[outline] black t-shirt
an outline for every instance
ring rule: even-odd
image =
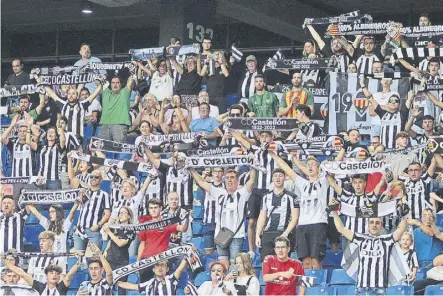
[[[360,144],[360,142],[354,144],[349,141],[348,141],[344,143],[343,148],[347,154],[348,153],[352,152],[354,149],[358,148],[362,148],[366,150],[368,150],[366,145]]]
[[[15,73],[10,74],[7,79],[5,83],[5,84],[14,85],[25,85],[32,84],[32,82],[30,78],[28,73],[24,72],[23,72],[17,76]]]
[[[201,89],[201,85],[202,77],[198,74],[196,70],[189,72],[185,69],[184,70],[184,71],[179,82],[177,86],[176,91],[179,95],[198,95]]]
[[[56,286],[56,289],[52,291],[48,291],[49,288],[48,288],[47,284],[42,283],[36,280],[33,280],[33,283],[32,288],[39,292],[40,295],[44,295],[44,296],[48,295],[55,296],[62,295],[66,295],[68,291],[68,287],[66,287],[63,281],[59,282]]]
[[[229,75],[226,79],[225,86],[225,93],[228,94],[236,94],[238,91],[238,84],[242,76],[243,68],[242,64],[238,62],[235,62],[234,64],[229,67]]]
[[[121,247],[119,247],[112,239],[110,242],[110,247],[107,252],[107,261],[113,266],[123,266],[128,264],[129,260],[129,255],[128,250],[131,243],[136,237],[136,233],[130,230],[116,229],[112,229],[114,235],[118,238],[122,240],[128,240],[127,244]]]
[[[38,122],[44,121],[48,119],[50,119],[50,123],[44,126],[47,127],[51,126],[55,127],[57,122],[57,115],[59,112],[59,108],[57,104],[51,98],[45,105],[37,119]]]
[[[223,74],[221,67],[217,67],[219,68],[215,68],[214,75],[210,76],[207,77],[207,91],[209,96],[210,104],[217,105],[220,103],[219,100],[215,101],[216,99],[220,99],[221,98],[223,102],[224,100],[224,94],[225,84],[227,79]]]

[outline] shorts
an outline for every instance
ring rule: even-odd
[[[261,260],[263,261],[266,256],[271,255],[275,255],[275,247],[274,240],[278,237],[282,235],[283,231],[270,231],[268,232],[264,232],[261,238],[261,242],[260,255]]]
[[[326,223],[316,223],[318,224],[301,225],[297,227],[296,234],[296,251],[299,258],[301,259],[309,257],[322,261],[325,255],[326,251],[327,229],[328,227]]]
[[[334,243],[335,243],[339,244],[341,235],[338,231],[335,225],[333,217],[328,217],[327,236],[327,238],[331,244]]]
[[[248,201],[247,209],[247,213],[246,217],[249,218],[257,219],[260,213],[261,205],[263,197],[268,191],[267,189],[260,189],[254,188],[250,197]]]
[[[233,238],[226,249],[218,245],[216,245],[218,257],[219,260],[225,259],[229,259],[230,262],[235,262],[235,259],[237,256],[242,250],[244,239],[245,238]]]

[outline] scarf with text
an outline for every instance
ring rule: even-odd
[[[343,146],[345,141],[342,136],[338,135],[322,135],[314,137],[303,139],[288,141],[273,141],[267,146],[267,150],[276,151],[279,156],[284,156],[288,154],[301,154],[317,156],[328,156],[337,154]]]
[[[21,295],[34,296],[38,296],[41,294],[40,293],[28,285],[17,285],[4,284],[0,285],[0,295]]]
[[[46,94],[46,90],[45,90],[44,86],[40,85],[28,84],[30,85],[7,85],[3,88],[0,89],[0,97],[15,97],[23,95],[27,95],[37,93],[42,94]]]
[[[145,172],[150,174],[154,176],[157,175],[156,171],[153,169],[152,164],[143,162],[139,163],[121,160],[111,159],[96,157],[73,150],[70,158],[76,159],[90,163],[109,167],[113,167],[123,169],[128,171],[132,171]]]
[[[420,150],[425,149],[429,147],[428,144],[421,144],[419,145],[402,149],[389,149],[383,152],[371,155],[371,159],[374,160],[382,160],[386,159],[386,157],[396,154],[402,154],[406,155],[406,154],[418,152]],[[429,139],[428,142],[433,139]],[[433,152],[435,151],[430,151]]]
[[[195,107],[199,106],[198,97],[198,95],[181,95],[180,97],[181,107],[182,107],[186,109],[189,107]]]
[[[195,44],[183,45],[172,46],[166,47],[166,56],[170,56],[193,55],[198,55],[200,52],[200,44],[196,43]]]
[[[147,258],[141,260],[117,269],[113,270],[113,280],[115,284],[120,278],[154,265],[159,262],[167,260],[184,255],[189,264],[192,271],[197,271],[203,267],[197,253],[194,251],[192,245],[186,244],[181,246],[170,249],[163,252]]]
[[[180,217],[179,216],[175,216],[175,217],[169,219],[165,219],[160,221],[152,221],[140,224],[111,224],[110,223],[109,228],[115,229],[119,229],[138,232],[142,231],[146,231],[163,228],[171,225],[180,223],[181,221]]]
[[[0,178],[0,184],[30,184],[38,181],[39,177],[37,176],[34,176],[30,177],[4,177]]]
[[[75,257],[75,254],[71,253],[63,252],[56,253],[48,252],[50,253],[32,252],[10,252],[1,254],[0,255],[9,255],[15,257],[28,258],[41,256],[54,257]]]
[[[130,62],[90,62],[88,63],[82,67],[82,70],[85,70],[85,72],[101,70],[110,71],[115,71],[115,73],[118,73],[118,71],[124,69],[122,68],[127,68],[131,74],[135,74],[137,66],[133,64]]]
[[[31,73],[32,73],[34,70],[37,75],[42,75],[55,74],[53,75],[61,74],[70,73],[70,72],[79,70],[83,67],[74,66],[70,66],[62,67],[56,66],[54,67],[48,67],[36,68],[31,71]],[[34,78],[34,74],[30,74],[30,78],[32,79]]]
[[[199,54],[200,50],[200,44],[192,44],[190,45],[184,45],[165,47],[146,48],[140,49],[129,49],[129,53],[132,59],[137,61],[149,59],[154,58],[160,58],[165,56],[188,55],[195,55]]]
[[[265,65],[264,70],[270,70],[268,69],[279,70],[284,69],[301,70],[326,69],[330,67],[330,58],[322,58],[320,59],[269,59]]]
[[[347,23],[362,22],[360,21],[364,20],[367,22],[372,22],[372,17],[366,14],[362,16],[359,10],[351,12],[332,17],[323,17],[309,18],[305,18],[303,26],[304,29],[306,25],[321,24],[330,24]]]
[[[34,191],[24,189],[19,198],[19,205],[26,204],[44,204],[49,205],[47,204],[64,203],[72,203],[79,199],[80,194],[80,190],[76,189],[51,190],[42,190]]]
[[[198,167],[234,167],[239,166],[246,165],[266,173],[266,169],[260,165],[256,159],[251,159],[247,156],[239,156],[221,155],[216,157],[186,157],[185,167],[189,167],[193,168]]]
[[[230,129],[235,130],[241,130],[264,131],[291,131],[297,128],[298,126],[297,120],[293,118],[271,118],[249,117],[237,117],[235,118],[230,118],[225,122],[225,126]]]
[[[105,77],[106,76],[102,74],[90,73],[84,73],[86,74],[72,75],[68,74],[48,75],[42,75],[39,77],[41,80],[41,84],[44,85],[57,85],[78,84],[83,84],[93,82],[96,80],[100,80],[100,79]]]
[[[443,137],[441,136],[439,137],[435,137],[428,139],[427,145],[426,145],[431,152],[441,154],[443,153]]]
[[[14,139],[18,137],[19,124],[16,124],[11,131],[8,136],[9,139]],[[3,125],[0,127],[1,133],[2,134],[10,127],[7,125]]]
[[[241,147],[233,145],[225,145],[227,146],[210,147],[206,147],[195,149],[185,151],[186,156],[191,157],[201,157],[217,155],[224,155],[229,154],[242,155],[244,151]]]
[[[347,175],[362,174],[370,174],[376,172],[383,172],[386,166],[385,162],[380,160],[374,160],[368,159],[361,161],[354,159],[347,159],[343,161],[330,161],[326,163],[322,163],[321,167],[323,171],[333,174]]]
[[[383,217],[392,214],[396,212],[397,200],[395,199],[389,201],[369,204],[361,206],[357,206],[342,202],[340,204],[340,213],[347,216],[361,218],[366,218]]]

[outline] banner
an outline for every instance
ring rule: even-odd
[[[44,94],[46,93],[44,86],[40,85],[28,84],[30,85],[7,85],[3,88],[0,89],[0,97],[13,97],[37,93]]]
[[[242,148],[238,146],[228,145],[227,146],[209,147],[205,147],[197,149],[189,150],[185,151],[186,156],[190,157],[194,156],[196,157],[200,157],[218,155],[235,154],[240,153],[244,154]]]
[[[327,36],[340,35],[374,35],[385,34],[389,31],[392,31],[392,27],[396,24],[392,22],[385,22],[383,23],[365,23],[343,24],[334,25],[334,33],[330,32],[326,34]],[[443,25],[435,25],[430,26],[424,26],[402,27],[399,28],[399,33],[405,37],[409,38],[428,37],[443,35]]]
[[[31,177],[4,177],[0,178],[0,184],[29,184],[30,182]]]
[[[378,160],[374,161],[369,159],[363,161],[359,161],[354,159],[348,159],[344,161],[331,161],[321,164],[321,169],[326,172],[333,174],[347,175],[362,174],[369,174],[377,172],[383,172],[387,164],[383,161]]]
[[[428,37],[437,36],[443,35],[443,25],[432,25],[428,26],[420,26],[406,27],[402,27],[400,30],[401,35],[402,35],[408,38]]]
[[[391,62],[399,59],[403,59],[407,58],[412,59],[423,59],[427,57],[441,57],[443,53],[440,49],[441,48],[431,48],[420,47],[416,48],[399,48],[393,53],[391,58]]]
[[[188,55],[198,55],[200,52],[200,44],[191,44],[187,45],[171,46],[166,48],[166,56]]]
[[[266,64],[264,70],[272,69],[277,70],[283,69],[302,70],[323,69],[330,68],[329,64],[330,58],[322,58],[320,59],[269,59]]]
[[[115,229],[119,229],[138,232],[142,231],[158,229],[166,227],[171,225],[180,223],[181,221],[180,217],[179,216],[175,216],[175,217],[168,219],[163,220],[154,222],[148,222],[140,224],[111,224],[110,223],[109,228]]]
[[[33,252],[6,252],[8,253],[4,253],[0,254],[1,256],[6,255],[4,256],[9,255],[15,257],[29,258],[34,257],[42,256],[53,257],[75,257],[75,254],[73,253],[62,252],[58,253],[48,252],[49,253]]]
[[[194,271],[202,266],[199,258],[197,254],[193,250],[191,245],[186,245],[188,244],[173,248],[161,253],[141,260],[120,268],[113,270],[113,278],[114,284],[121,278],[128,275],[154,265],[158,262],[167,260],[184,255],[185,255],[192,270]]]
[[[187,107],[197,107],[199,104],[198,99],[198,95],[180,95],[180,100],[181,104],[180,104],[182,108],[187,109]]]
[[[52,75],[52,76],[47,75],[47,76],[43,75],[39,77],[41,80],[41,84],[46,85],[58,85],[79,84],[83,84],[93,82],[96,80],[100,80],[100,79],[105,77],[106,76],[102,74],[90,73],[87,73],[83,74],[75,75],[65,74]]]
[[[86,70],[86,72],[88,72],[87,70],[94,70],[92,71],[98,70],[113,71],[117,71],[121,70],[124,68],[126,68],[130,70],[128,71],[134,74],[137,66],[133,64],[130,62],[90,62],[88,63],[82,67],[82,70]]]
[[[143,60],[154,58],[160,58],[164,56],[165,47],[157,47],[153,48],[135,49],[130,49],[129,52],[132,58],[132,60],[138,61]]]
[[[372,22],[372,18],[370,15],[364,14],[366,15],[361,15],[359,10],[348,13],[342,14],[338,16],[332,17],[325,17],[309,18],[305,18],[303,26],[304,29],[306,25],[319,24],[329,24],[348,23],[361,22],[359,21],[365,20],[368,22]]]
[[[193,167],[191,168],[200,167],[229,167],[240,166],[245,165],[250,166],[263,172],[267,172],[265,168],[256,163],[256,159],[251,159],[247,156],[235,156],[222,155],[214,157],[187,157],[185,167]]]
[[[72,203],[79,199],[80,194],[80,190],[76,189],[65,189],[63,190],[40,190],[36,191],[28,190],[23,190],[20,196],[19,201],[19,205],[26,204],[45,204],[47,205],[59,203]]]
[[[230,118],[225,122],[225,126],[232,130],[241,130],[264,131],[292,131],[298,127],[297,120],[293,118],[272,118],[246,117],[236,117],[234,118]]]
[[[397,199],[396,199],[385,202],[375,203],[361,206],[357,206],[342,202],[340,204],[340,213],[347,216],[361,218],[368,218],[383,217],[392,214],[396,212]]]
[[[388,149],[380,153],[378,153],[371,155],[371,159],[374,160],[384,160],[387,159],[385,158],[394,154],[404,154],[404,155],[408,154],[412,152],[417,152],[423,149],[427,149],[432,144],[428,144],[434,139],[429,139],[428,142],[429,143],[417,145],[410,147],[409,147],[402,149]],[[430,150],[432,152],[436,152],[431,150]]]
[[[73,71],[77,71],[81,69],[83,67],[74,66],[70,66],[62,67],[56,66],[54,67],[47,67],[37,68],[33,69],[37,75],[44,75],[53,74],[55,75],[60,74],[69,73]],[[34,78],[34,74],[30,74],[30,78],[32,79]],[[32,70],[31,73],[33,72]]]
[[[443,137],[442,136],[438,137],[428,138],[427,146],[430,152],[441,154],[443,153]]]
[[[330,79],[329,96],[328,121],[329,129],[328,133],[332,135],[347,131],[354,128],[359,130],[361,134],[371,134],[371,130],[372,118],[369,114],[369,106],[367,99],[360,86],[358,74],[354,73],[350,74],[331,72],[328,74]],[[400,98],[407,98],[409,87],[409,81],[406,77],[401,79],[393,80],[390,87],[391,91],[399,93]],[[369,91],[374,94],[382,90],[381,81],[374,79],[369,79],[366,84]],[[401,100],[400,104],[404,104],[405,100]]]

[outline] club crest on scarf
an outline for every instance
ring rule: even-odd
[[[359,114],[361,116],[363,116],[365,113],[369,105],[369,101],[367,99],[365,95],[362,91],[359,91],[355,96],[355,98],[353,98],[353,104],[356,110]]]
[[[364,160],[368,158],[369,156],[369,154],[367,150],[361,147],[357,147],[349,153],[349,157],[352,158],[354,158],[358,160]]]
[[[323,105],[322,105],[320,109],[320,112],[324,120],[325,119],[328,117],[328,113],[329,107],[327,103]]]

